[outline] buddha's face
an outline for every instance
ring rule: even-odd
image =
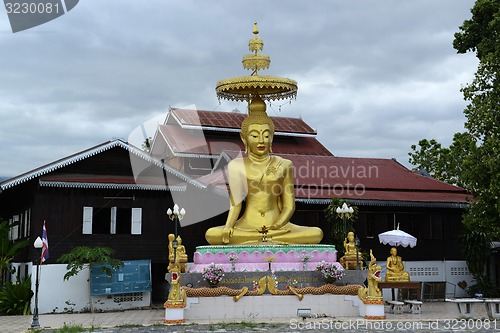
[[[271,127],[267,124],[251,124],[248,128],[248,133],[246,139],[246,144],[250,153],[257,156],[265,156],[269,154],[271,149],[272,138]]]
[[[350,232],[349,232],[347,237],[349,241],[350,242],[354,242],[354,233]]]
[[[397,254],[397,249],[395,248],[391,248],[390,253],[392,254],[390,255],[396,256]]]

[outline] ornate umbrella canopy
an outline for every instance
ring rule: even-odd
[[[216,90],[217,96],[228,100],[241,101],[250,101],[253,97],[258,95],[265,101],[295,98],[298,89],[296,81],[287,78],[271,76],[263,76],[258,74],[258,70],[263,70],[269,68],[270,62],[270,56],[258,52],[263,50],[264,41],[257,36],[259,32],[255,21],[253,31],[254,36],[249,42],[249,50],[254,53],[244,55],[242,62],[244,68],[252,71],[251,76],[243,76],[220,80],[216,85]]]
[[[416,246],[417,242],[417,238],[403,231],[399,230],[399,224],[397,229],[385,232],[378,235],[380,243],[386,245],[388,244],[392,246],[401,246],[405,247],[409,246],[412,248]]]

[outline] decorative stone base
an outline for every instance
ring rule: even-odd
[[[320,271],[275,271],[274,274],[278,282],[278,288],[283,289],[294,279],[298,288],[310,286],[318,287],[325,284],[325,283]],[[246,287],[251,290],[254,286],[254,281],[258,281],[261,277],[270,275],[273,273],[266,270],[262,272],[225,272],[222,280],[218,286],[224,286],[235,289],[239,289]],[[344,276],[341,280],[337,280],[334,284],[340,286],[350,284],[363,284],[366,279],[366,270],[348,270],[344,272]],[[182,286],[187,286],[195,288],[209,287],[208,283],[204,280],[201,273],[182,273]],[[170,274],[166,274],[166,279],[170,284]]]
[[[383,299],[368,299],[363,302],[364,304],[364,318],[368,320],[381,320],[386,319],[384,307],[384,303]]]
[[[240,272],[267,271],[271,265],[271,270],[278,271],[314,271],[320,261],[333,262],[341,269],[341,265],[337,262],[337,252],[334,245],[315,244],[293,245],[235,245],[213,246],[198,246],[194,255],[194,264],[189,267],[189,272],[200,273],[212,263],[222,266],[225,272],[229,272],[233,271]],[[230,255],[236,255],[238,258],[233,265],[229,260]],[[306,255],[311,258],[304,263],[300,255]],[[269,260],[272,261],[269,266]]]
[[[166,308],[165,311],[165,316],[164,323],[167,324],[177,324],[184,323],[185,321],[184,312],[184,308]]]
[[[297,309],[310,309],[311,314],[325,315],[337,318],[360,318],[357,296],[337,295],[305,295],[301,301],[294,295],[275,296],[273,295],[263,295],[254,297],[243,297],[236,304],[232,297],[227,296],[209,297],[189,297],[186,312],[186,318],[188,322],[199,322],[200,320],[212,322],[231,322],[238,321],[259,322],[269,320],[302,321],[302,317],[298,317]]]

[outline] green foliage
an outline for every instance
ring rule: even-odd
[[[87,265],[89,266],[89,270],[91,270],[94,264],[102,265],[101,268],[102,272],[110,276],[112,275],[113,271],[123,266],[123,262],[113,258],[114,252],[111,248],[105,247],[93,247],[79,246],[74,248],[71,252],[62,255],[58,260],[58,262],[67,263],[67,272],[64,276],[64,280],[68,280],[71,277],[76,275]]]
[[[30,307],[31,299],[33,295],[33,291],[31,289],[31,280],[29,277],[13,284],[10,280],[6,282],[5,286],[0,290],[0,315],[30,315]]]
[[[410,163],[415,166],[413,170],[417,171],[423,169],[432,177],[438,180],[462,187],[467,186],[463,179],[467,176],[464,173],[466,163],[472,158],[471,155],[476,149],[476,143],[471,135],[466,133],[455,133],[452,144],[448,148],[444,147],[434,139],[429,140],[425,139],[419,140],[418,145],[411,145],[412,152],[408,153]]]
[[[459,53],[476,52],[476,55],[481,61],[490,54],[498,52],[500,46],[498,42],[498,38],[500,31],[500,0],[477,0],[471,10],[472,18],[464,21],[463,25],[460,28],[460,32],[455,33],[454,37],[453,46]]]
[[[325,210],[325,216],[327,220],[330,224],[331,232],[329,236],[331,244],[334,244],[338,253],[338,259],[344,255],[345,251],[343,243],[348,231],[355,231],[354,227],[354,223],[358,218],[358,207],[352,206],[354,211],[350,219],[345,219],[346,226],[346,230],[344,233],[344,221],[336,212],[337,207],[341,207],[344,203],[349,204],[347,200],[336,198],[332,198],[329,206]]]
[[[476,230],[471,227],[466,225],[463,233],[460,237],[460,241],[463,254],[466,259],[468,266],[468,268],[472,275],[476,276],[483,273],[491,248],[491,240],[488,234],[484,232]]]
[[[14,242],[9,239],[10,228],[16,225],[19,223],[9,225],[8,221],[0,220],[0,284],[3,280],[4,272],[9,271],[14,272],[10,269],[9,265],[12,261],[17,253],[22,249],[28,245],[28,240],[25,240]]]
[[[58,329],[53,331],[53,332],[62,333],[73,333],[88,332],[88,330],[84,328],[80,325],[68,325],[65,323],[62,327]]]
[[[490,298],[495,298],[500,297],[500,288],[492,281],[490,277],[486,275],[481,273],[481,274],[475,276],[475,284],[471,286],[466,290],[468,294],[472,297],[477,294],[481,294],[485,297]]]

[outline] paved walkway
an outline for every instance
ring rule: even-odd
[[[148,310],[131,310],[119,312],[64,314],[43,314],[38,318],[44,332],[50,332],[54,329],[66,326],[79,326],[90,328],[92,332],[127,332],[192,331],[196,332],[217,331],[221,332],[233,331],[226,326],[222,325],[222,329],[214,326],[207,322],[189,323],[198,325],[185,326],[184,328],[163,328],[164,309],[152,309]],[[463,329],[461,322],[457,320],[459,316],[456,304],[445,302],[424,302],[422,309],[422,314],[390,314],[386,305],[386,323],[395,323],[399,322],[410,325],[417,322],[426,324],[419,331],[466,331],[471,332],[500,331],[500,323],[491,321],[491,330],[479,329],[478,321],[469,321],[471,324]],[[329,321],[334,323],[345,322],[355,322],[362,323],[364,319],[360,318],[326,318],[308,319],[304,322],[298,318],[291,318],[287,322],[276,325],[270,325],[269,329],[259,328],[270,332],[292,332],[302,329],[307,330],[307,326],[302,326],[307,322],[325,322]],[[16,333],[25,332],[31,327],[32,316],[5,316],[0,318],[0,333]],[[487,317],[484,305],[479,305],[474,319],[483,319]],[[349,326],[345,329],[332,326],[332,330],[350,332]],[[438,326],[434,327],[428,325],[439,322]],[[416,330],[406,329],[401,331],[411,332]],[[248,330],[256,330],[257,328],[251,326]],[[377,331],[386,331],[382,326]],[[351,331],[366,331],[360,328]],[[136,328],[142,325],[146,328]],[[116,326],[118,329],[108,329]],[[235,331],[243,329],[237,327]],[[493,323],[499,327],[493,327]]]

